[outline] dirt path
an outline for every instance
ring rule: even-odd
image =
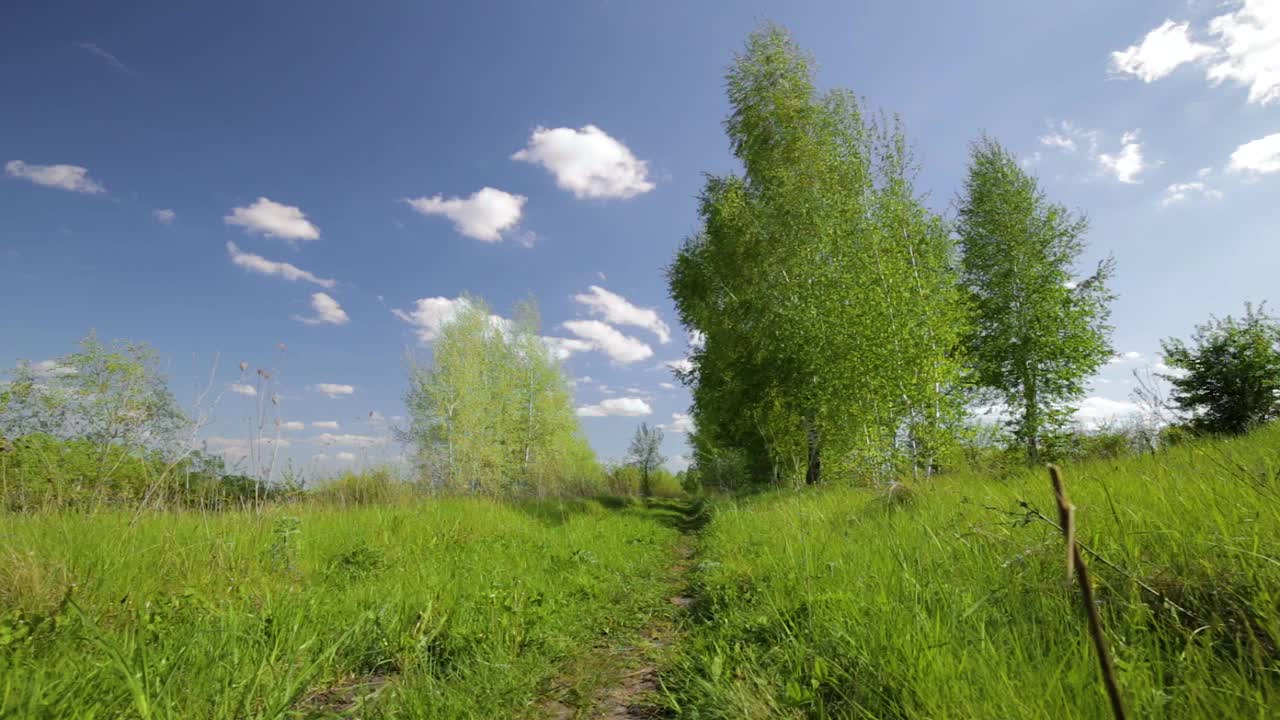
[[[540,704],[536,717],[552,720],[640,720],[656,717],[661,710],[658,659],[662,652],[674,642],[680,621],[693,602],[692,598],[681,593],[688,585],[687,577],[693,563],[694,548],[692,535],[704,519],[701,505],[696,503],[683,506],[680,517],[672,521],[682,532],[669,573],[669,584],[673,591],[668,600],[670,606],[667,612],[657,613],[639,633],[635,642],[615,647],[595,648],[584,661],[586,666],[613,669],[609,680],[573,706],[557,699],[549,699]]]

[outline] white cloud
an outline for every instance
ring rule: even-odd
[[[1227,171],[1235,173],[1244,173],[1256,175],[1280,172],[1280,133],[1275,133],[1241,145],[1231,155],[1228,164]]]
[[[228,385],[228,389],[233,392],[242,395],[252,397],[257,395],[257,391],[255,387],[251,385],[243,383],[233,383]]]
[[[691,360],[687,358],[681,358],[674,360],[666,361],[661,365],[676,373],[687,373],[693,370],[693,364]]]
[[[128,74],[133,74],[133,71],[129,68],[113,54],[93,43],[77,42],[76,46],[93,54],[119,70]]]
[[[572,320],[564,322],[562,326],[578,337],[589,342],[595,350],[602,352],[618,363],[628,364],[649,358],[653,355],[652,348],[638,339],[625,335],[606,323],[594,320]]]
[[[576,352],[583,352],[590,351],[595,346],[590,342],[573,338],[554,337],[545,335],[542,339],[547,346],[553,357],[560,360],[566,359]]]
[[[1143,356],[1140,352],[1134,351],[1117,352],[1108,362],[1108,364],[1121,364],[1129,362],[1135,362],[1141,360]]]
[[[677,388],[675,384],[668,382],[662,382],[658,384],[660,388],[666,390],[673,390]]]
[[[64,164],[46,165],[30,165],[21,160],[11,160],[4,166],[8,176],[27,180],[38,185],[87,194],[95,194],[105,192],[105,187],[96,181],[88,177],[88,170],[84,167]]]
[[[327,446],[367,448],[384,444],[388,441],[386,437],[373,436],[354,434],[341,434],[323,433],[313,438],[314,442]]]
[[[313,390],[324,394],[331,398],[337,398],[341,396],[348,396],[354,393],[354,387],[346,384],[324,383],[320,383],[312,386]]]
[[[73,366],[63,364],[56,360],[50,360],[31,362],[21,362],[20,365],[32,373],[36,378],[41,380],[56,377],[63,377],[77,374],[78,370]]]
[[[686,433],[694,431],[694,424],[690,414],[676,412],[672,414],[672,422],[658,426],[667,431],[675,433]]]
[[[374,424],[380,424],[386,422],[386,417],[380,411],[372,410],[368,413],[367,422]]]
[[[594,314],[603,316],[606,321],[618,325],[630,325],[649,330],[654,333],[662,344],[670,342],[670,329],[654,309],[635,306],[623,297],[593,284],[587,292],[573,296],[574,301],[585,306]]]
[[[287,431],[299,431],[304,429],[305,427],[304,423],[297,421],[288,421],[281,423],[280,428]]]
[[[1214,54],[1214,48],[1193,41],[1190,36],[1188,22],[1179,23],[1166,19],[1163,24],[1149,32],[1140,43],[1110,54],[1112,67],[1117,72],[1134,75],[1148,83],[1166,76],[1183,64],[1197,61]]]
[[[393,309],[392,314],[413,326],[421,344],[425,345],[437,338],[444,327],[455,320],[461,312],[470,306],[470,301],[464,297],[451,298],[441,297],[416,299],[412,310]],[[489,314],[490,325],[499,329],[505,329],[510,326],[510,321],[497,315]]]
[[[287,241],[304,240],[317,240],[320,236],[320,230],[308,220],[300,208],[282,204],[260,196],[257,201],[250,206],[233,208],[232,213],[224,217],[225,223],[244,227],[247,232],[263,234],[268,237],[276,237]]]
[[[316,421],[311,423],[311,427],[318,429],[333,430],[339,429],[340,425],[338,421]]]
[[[1207,199],[1216,200],[1222,199],[1224,195],[1221,191],[1210,187],[1202,181],[1190,181],[1192,182],[1175,183],[1168,186],[1161,201],[1162,206],[1168,206],[1181,203],[1187,200],[1190,195],[1199,195]]]
[[[1229,80],[1249,87],[1248,102],[1264,105],[1280,100],[1280,4],[1273,0],[1245,0],[1237,10],[1214,18],[1209,25],[1209,33],[1217,38],[1220,50],[1208,67],[1207,76],[1214,84]]]
[[[594,125],[588,125],[579,129],[538,127],[532,134],[527,147],[511,155],[512,159],[541,165],[554,175],[558,187],[571,192],[578,198],[613,198],[626,199],[652,190],[655,186],[648,178],[647,163],[637,159],[627,147]]]
[[[1133,184],[1140,182],[1137,177],[1146,167],[1142,154],[1142,149],[1137,130],[1124,133],[1121,142],[1122,146],[1120,152],[1116,154],[1101,153],[1097,156],[1097,160],[1104,172],[1113,176],[1122,183]]]
[[[607,398],[596,404],[583,406],[577,408],[577,414],[582,417],[626,416],[630,417],[651,415],[652,409],[648,402],[640,398],[621,397],[623,398]]]
[[[1208,43],[1195,42],[1191,37],[1188,23],[1169,20],[1147,34],[1141,43],[1112,54],[1112,68],[1120,72],[1135,75],[1148,83],[1166,76],[1183,64],[1195,62],[1204,67],[1210,84],[1217,85],[1229,81],[1249,88],[1248,102],[1265,106],[1280,99],[1280,4],[1272,0],[1241,0],[1234,11],[1212,18],[1205,29],[1210,38]]]
[[[691,463],[691,458],[689,454],[685,453],[679,453],[670,457],[665,467],[671,472],[676,473],[684,471],[688,469]]]
[[[405,202],[418,212],[425,215],[443,215],[454,223],[455,229],[463,235],[486,242],[499,242],[504,232],[515,227],[522,216],[522,209],[528,198],[489,187],[484,187],[467,198],[454,197],[445,199],[440,195],[413,199],[406,197]]]
[[[170,224],[176,219],[176,212],[170,209],[158,209],[153,211],[153,217],[159,222],[166,225]]]
[[[350,452],[339,452],[336,456],[336,460],[343,462],[353,462],[357,459],[355,454]]]
[[[1098,396],[1090,396],[1083,400],[1073,416],[1079,422],[1088,427],[1094,427],[1132,415],[1139,413],[1140,409],[1134,402],[1115,400]]]
[[[204,445],[212,451],[230,459],[242,460],[249,456],[251,447],[249,439],[218,436],[212,436],[204,439]],[[290,447],[291,443],[288,439],[264,437],[257,440],[257,446],[260,452],[269,452],[273,449],[285,448]]]
[[[333,289],[337,285],[336,280],[318,277],[310,272],[301,269],[289,263],[283,262],[270,261],[259,255],[243,252],[234,243],[229,241],[225,244],[232,261],[235,265],[255,273],[267,275],[276,275],[290,281],[303,280],[328,289]]]
[[[322,462],[328,460],[328,455],[324,453],[316,453],[311,456],[312,462]]]
[[[311,305],[315,315],[311,317],[306,317],[294,315],[294,319],[309,325],[326,324],[343,325],[349,323],[349,317],[334,298],[322,292],[317,292],[312,295]]]

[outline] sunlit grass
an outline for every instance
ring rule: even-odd
[[[1109,718],[1110,714],[1074,588],[1066,583],[1063,539],[1051,525],[1029,516],[1021,501],[1056,519],[1047,474],[1029,470],[1006,480],[970,475],[947,476],[911,487],[910,502],[892,502],[882,490],[851,489],[781,494],[719,503],[703,538],[697,572],[698,606],[675,667],[665,675],[674,705],[691,717]],[[1151,456],[1065,467],[1081,541],[1120,570],[1090,562],[1125,698],[1132,717],[1276,718],[1280,708],[1280,427],[1247,438],[1191,444]]]
[[[362,716],[497,718],[525,712],[562,665],[602,637],[630,630],[664,601],[664,577],[678,532],[632,504],[574,500],[506,504],[481,500],[453,499],[364,507],[284,506],[255,513],[145,515],[134,525],[129,514],[7,516],[0,519],[0,717],[280,718],[349,713],[363,703]]]

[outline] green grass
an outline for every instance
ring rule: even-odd
[[[718,503],[702,538],[696,569],[697,605],[676,659],[664,674],[672,708],[687,718],[1101,718],[1110,716],[1076,589],[1065,583],[1065,550],[1058,531],[1041,521],[1024,522],[1023,500],[1053,519],[1056,513],[1046,472],[1029,470],[1005,479],[965,475],[946,476],[891,498],[884,491],[845,489],[771,495]],[[1280,426],[1246,438],[1181,446],[1159,455],[1065,467],[1068,492],[1076,505],[1079,539],[1125,572],[1089,563],[1131,718],[1280,718]],[[1127,574],[1161,595],[1144,590]]]
[[[630,503],[575,500],[505,504],[480,500],[454,499],[364,507],[282,506],[260,514],[147,514],[134,526],[126,514],[7,516],[0,519],[0,717],[284,718],[349,714],[362,704],[361,717],[493,718],[535,714],[535,702],[553,680],[600,639],[627,635],[665,603],[677,529]]]

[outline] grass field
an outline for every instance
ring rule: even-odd
[[[478,499],[394,500],[355,507],[316,502],[270,507],[262,513],[177,513],[10,516],[0,526],[0,716],[44,718],[595,717],[783,718],[1101,718],[1109,715],[1077,590],[1068,581],[1046,473],[1028,469],[1006,475],[956,474],[895,491],[833,488],[708,501],[577,500],[503,503]],[[1065,468],[1106,628],[1131,718],[1268,718],[1280,713],[1280,426],[1247,437],[1182,445],[1156,455],[1079,464]]]
[[[667,604],[671,553],[679,532],[652,511],[615,502],[571,501],[504,505],[480,500],[443,501],[365,508],[285,507],[258,514],[156,514],[131,525],[129,515],[5,517],[0,535],[0,717],[261,718],[351,716],[363,702],[362,717],[505,717],[536,713],[535,701],[560,671],[602,638],[627,637]]]
[[[903,494],[851,489],[772,495],[719,503],[703,538],[696,574],[698,604],[676,662],[666,675],[677,708],[691,718],[842,717],[889,718],[1100,718],[1110,716],[1076,588],[1066,585],[1064,543],[1055,528],[1029,514],[1020,501],[1057,520],[1047,473],[1027,470],[1006,479],[963,475],[947,476]],[[1122,690],[1132,718],[1280,718],[1280,428],[1274,427],[1249,437],[1179,446],[1159,455],[1088,463],[1066,468],[1068,492],[1077,507],[1079,539],[1116,567],[1090,562]]]

